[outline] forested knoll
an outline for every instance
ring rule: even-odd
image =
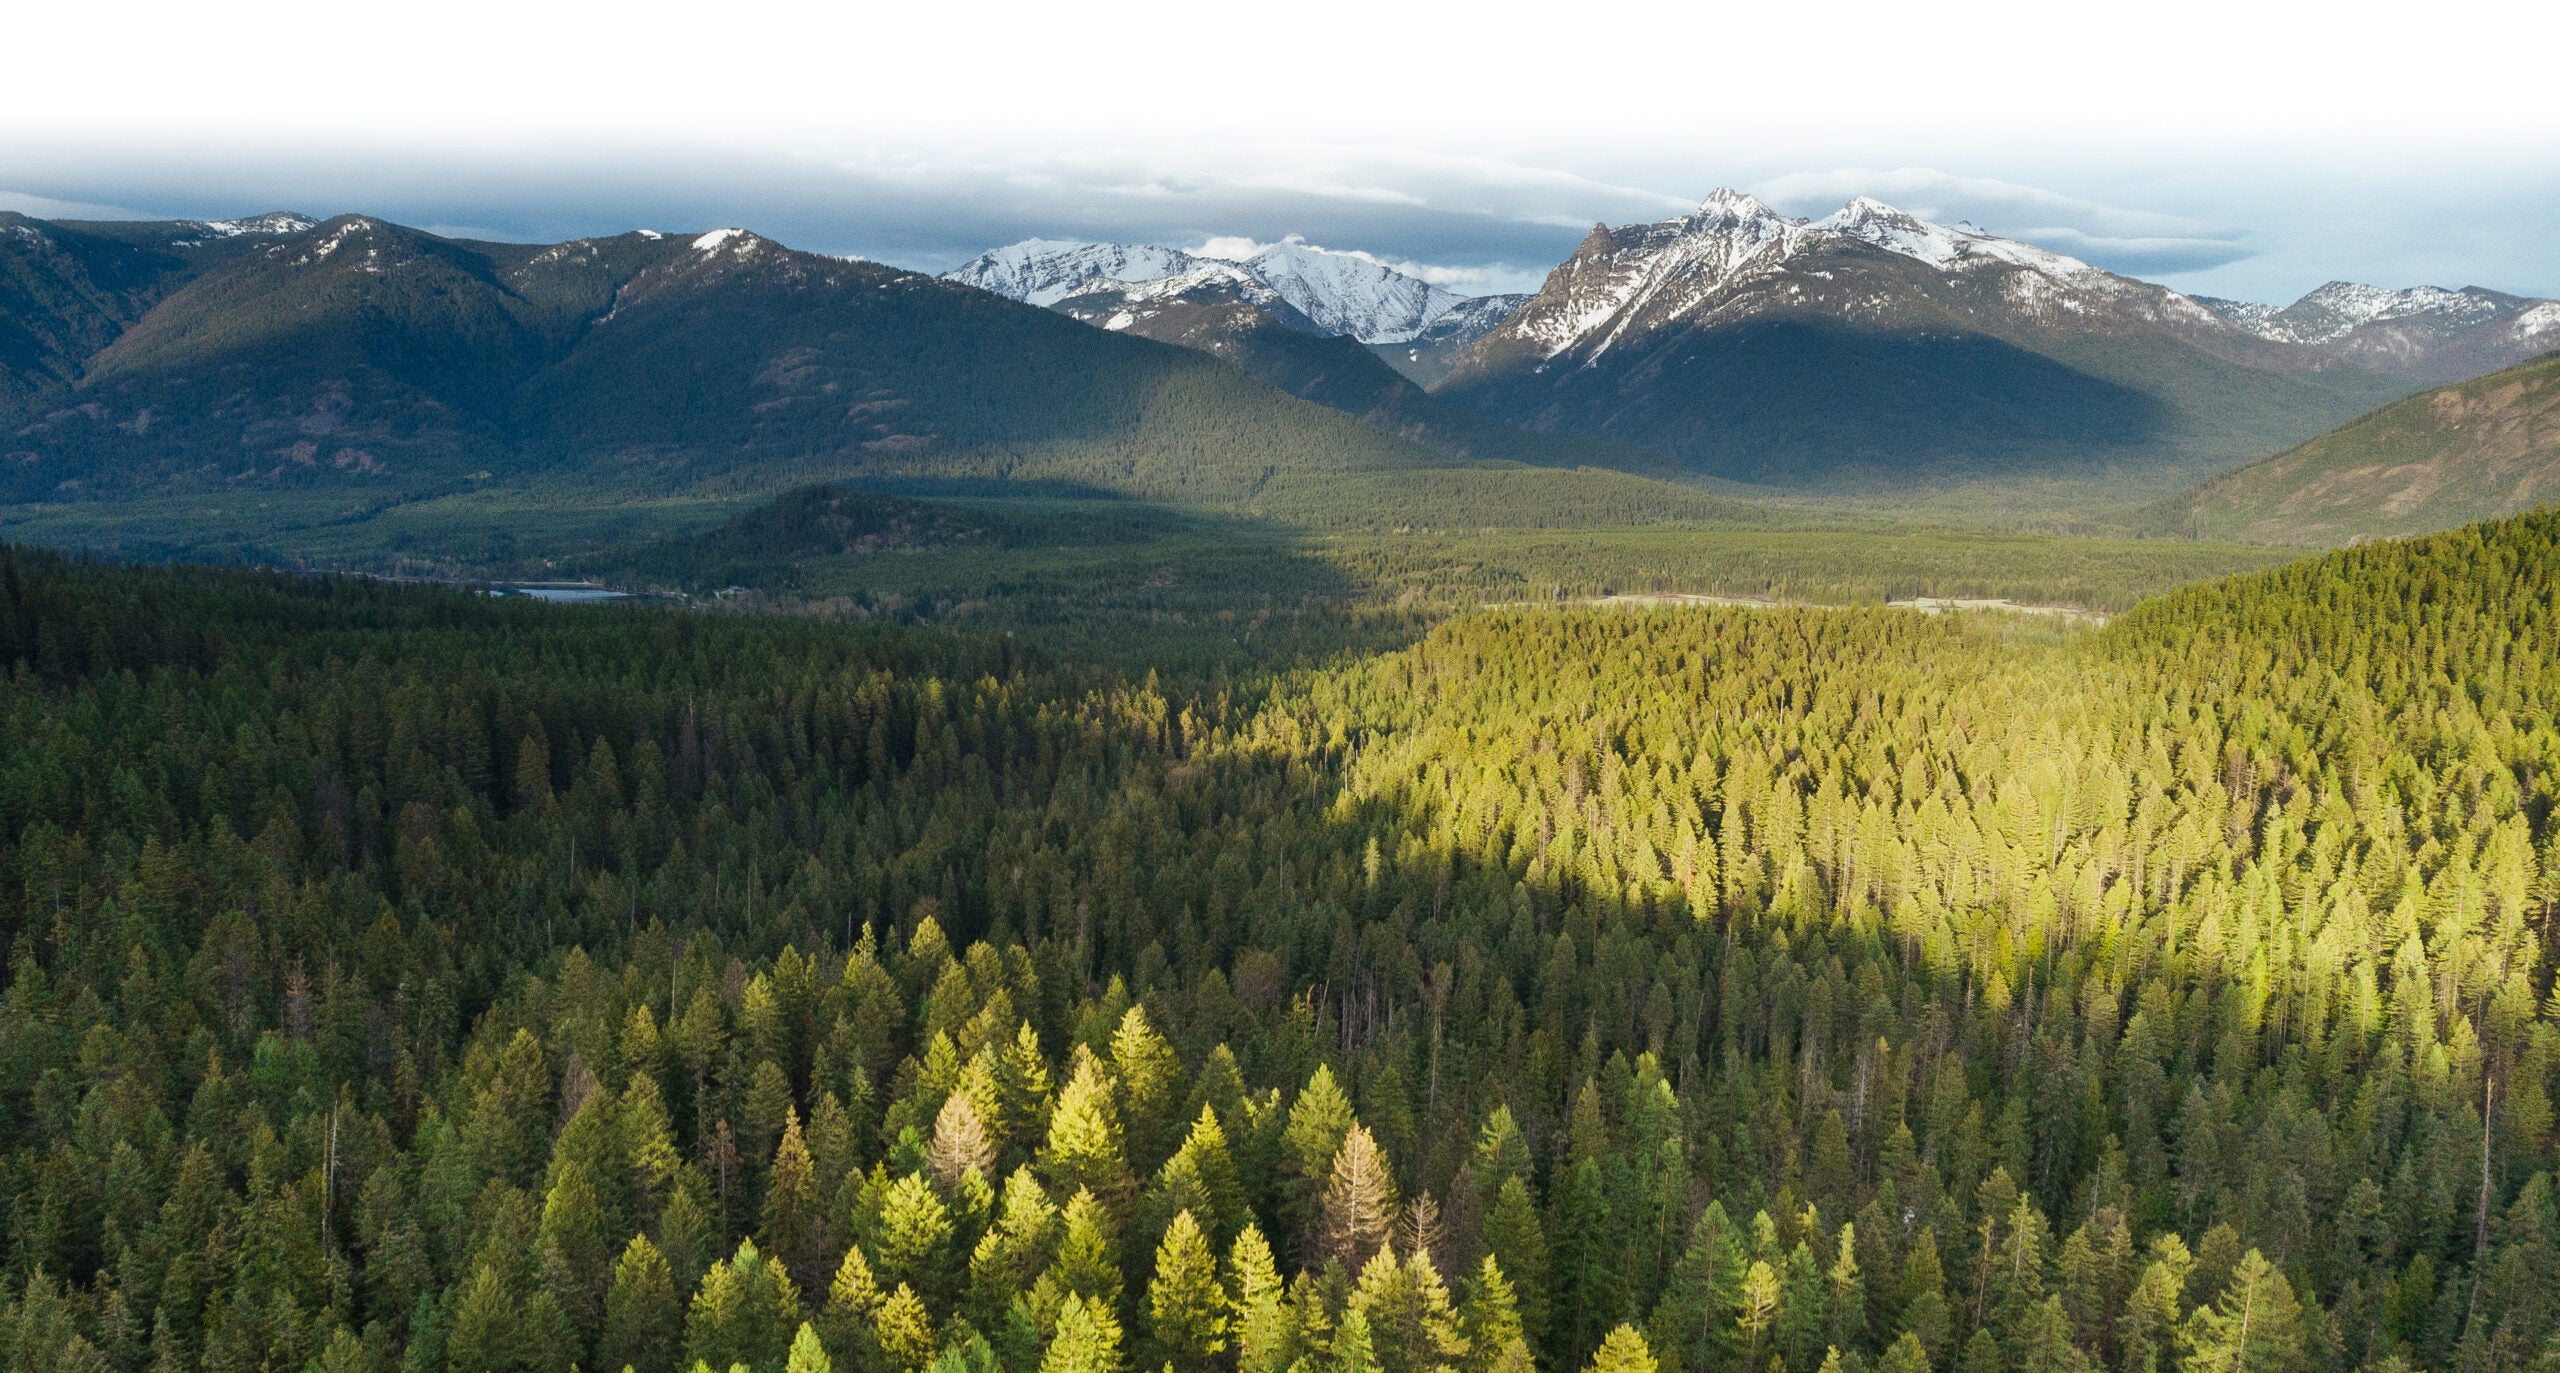
[[[1267,683],[1138,678],[1044,666],[997,641],[762,619],[492,605],[433,590],[84,566],[21,553],[0,567],[0,915],[11,945],[0,1019],[0,1193],[8,1237],[0,1358],[32,1370],[763,1370],[1340,1373],[1707,1370],[2506,1369],[2552,1357],[2554,1004],[2543,999],[2560,851],[2553,828],[2556,517],[2540,515],[2179,592],[2090,635],[1871,611],[1477,614],[1402,651]]]

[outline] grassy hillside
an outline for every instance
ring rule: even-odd
[[[2552,354],[2498,373],[2409,397],[2277,456],[2209,481],[2152,512],[2159,528],[2202,537],[2304,545],[2328,545],[2432,531],[2536,508],[2560,499],[2560,354]]]

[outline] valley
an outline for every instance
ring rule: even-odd
[[[0,216],[0,1373],[2548,1373],[2559,1367],[2560,555],[2552,302],[2490,290],[2325,285],[2285,307],[2202,298],[1862,196],[1816,219],[1720,190],[1692,212],[1593,232],[1529,294],[1462,296],[1360,250],[1023,239],[940,276],[799,250],[740,228],[506,244],[356,215],[88,223]]]

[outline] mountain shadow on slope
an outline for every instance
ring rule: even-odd
[[[1680,332],[1605,369],[1581,366],[1549,387],[1506,386],[1489,377],[1459,377],[1438,396],[1489,417],[1538,430],[1571,430],[1650,448],[1694,472],[1754,483],[1796,487],[1871,474],[1905,479],[2102,463],[2108,456],[2154,443],[2170,433],[2175,414],[2160,398],[1987,335],[1967,332],[1876,333],[1822,321],[1778,320],[1706,332]]]
[[[1314,330],[1284,304],[1273,309],[1205,288],[1129,310],[1115,294],[1093,302],[1071,297],[1052,307],[1057,312],[1124,332],[1208,353],[1281,391],[1354,416],[1387,433],[1471,460],[1511,462],[1548,467],[1592,467],[1662,476],[1674,466],[1649,450],[1574,434],[1526,430],[1484,418],[1442,402],[1388,363],[1376,346]]]

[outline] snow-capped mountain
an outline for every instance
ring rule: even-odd
[[[1102,297],[1118,294],[1134,310],[1207,288],[1262,306],[1286,305],[1285,323],[1374,345],[1444,342],[1455,332],[1479,333],[1494,309],[1487,301],[1516,304],[1521,297],[1467,297],[1439,288],[1361,253],[1330,250],[1292,239],[1239,259],[1213,257],[1162,246],[1030,239],[991,251],[947,274],[949,278],[1035,305],[1052,306],[1077,298],[1079,316],[1108,321],[1120,312],[1103,308]]]
[[[1720,188],[1691,213],[1655,223],[1596,228],[1532,299],[1485,334],[1455,364],[1440,393],[1496,419],[1637,442],[1708,471],[1755,480],[1796,480],[1810,466],[1932,463],[1978,466],[2084,460],[2174,466],[2244,460],[2317,431],[2395,392],[2378,378],[2313,375],[2334,361],[2254,333],[2181,293],[1963,224],[1940,225],[1863,197],[1818,220],[1783,215],[1747,193]]]
[[[2560,347],[2560,302],[2515,296],[2474,286],[2453,290],[2430,285],[2398,290],[2333,280],[2288,306],[2205,298],[2201,302],[2244,331],[2264,339],[2311,349],[2342,362],[2419,380],[2441,383],[2468,379]]]
[[[1689,327],[1766,312],[1834,314],[1875,324],[1915,323],[1947,312],[2000,317],[2007,323],[2088,328],[2115,322],[2234,333],[2224,319],[2176,291],[2108,273],[2085,262],[1963,225],[1938,225],[1863,196],[1818,221],[1784,216],[1746,193],[1720,188],[1687,217],[1617,229],[1598,227],[1534,298],[1487,339],[1517,340],[1554,357],[1581,349],[1594,358],[1622,341],[1659,327]],[[1873,280],[1859,249],[1874,249],[1929,269],[1926,275],[1899,273],[1894,281]]]
[[[1140,283],[1172,277],[1195,267],[1203,260],[1176,248],[1032,238],[991,250],[946,274],[947,278],[1045,308],[1069,296],[1083,294],[1102,282]]]

